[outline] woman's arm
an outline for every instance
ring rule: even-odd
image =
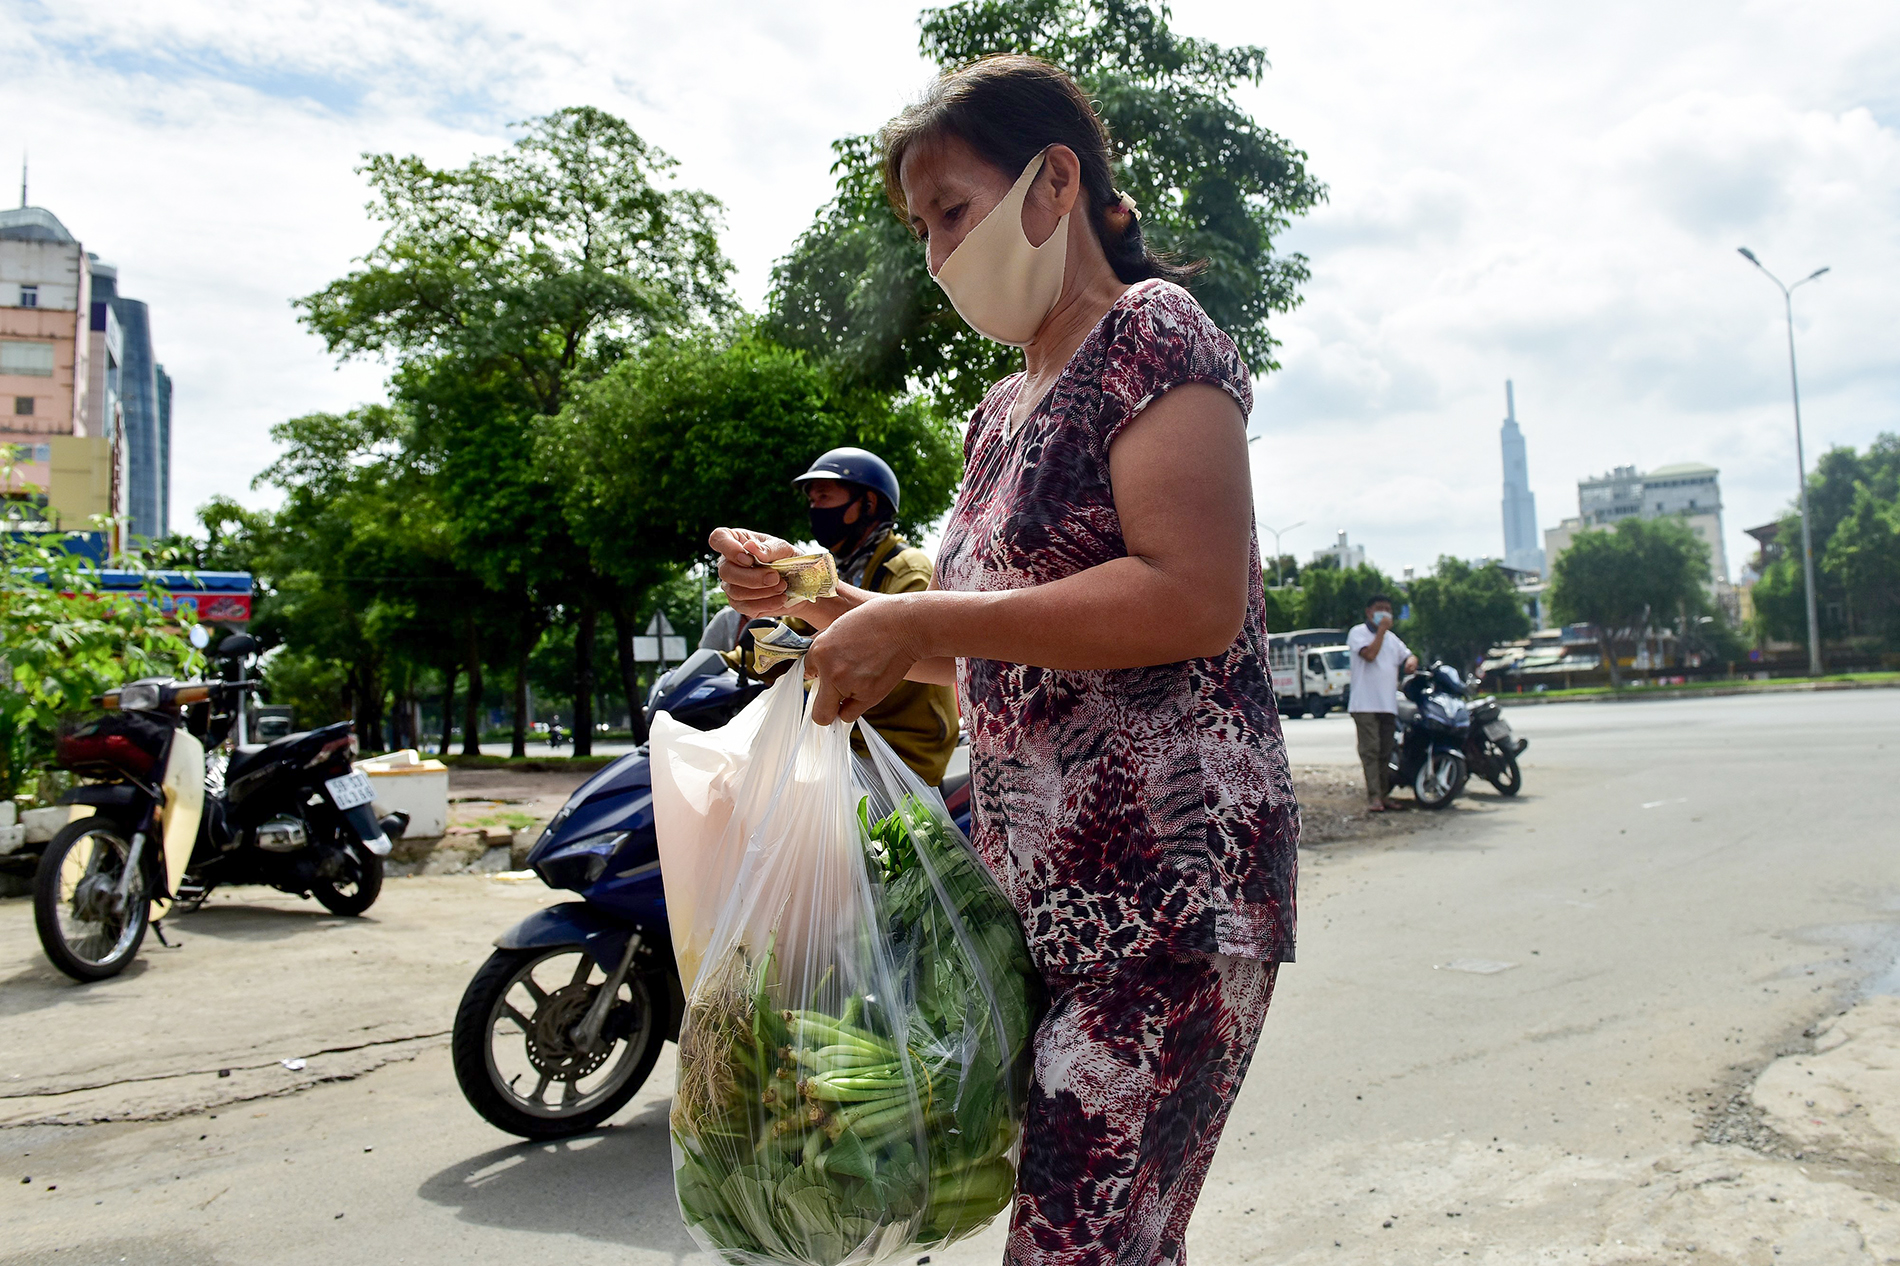
[[[821,681],[813,715],[823,723],[838,715],[851,721],[927,661],[982,658],[1060,669],[1112,669],[1151,665],[1219,654],[1231,645],[1245,619],[1253,512],[1243,418],[1232,396],[1208,384],[1188,384],[1166,393],[1129,424],[1109,449],[1110,475],[1127,555],[1049,584],[993,593],[931,592],[875,598],[838,614],[811,651],[808,664]]]

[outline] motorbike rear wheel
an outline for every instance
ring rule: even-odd
[[[1421,763],[1414,780],[1414,790],[1417,803],[1422,807],[1430,809],[1443,809],[1453,801],[1467,778],[1466,763],[1462,754],[1455,752],[1442,752],[1431,763]]]
[[[1500,794],[1509,797],[1517,795],[1522,788],[1522,775],[1515,755],[1507,755],[1498,750],[1493,757],[1493,771],[1487,777]]]
[[[495,951],[468,985],[454,1020],[451,1058],[464,1096],[482,1117],[501,1130],[529,1139],[559,1138],[593,1129],[626,1105],[649,1077],[667,1037],[657,983],[632,971],[623,982],[595,1049],[583,1050],[572,1037],[606,979],[603,971],[578,945]]]
[[[343,846],[346,857],[339,862],[342,874],[321,877],[311,885],[311,893],[327,909],[342,917],[360,916],[378,900],[384,876],[383,859],[358,842],[353,840]]]
[[[41,857],[35,877],[34,907],[36,927],[44,952],[58,969],[82,983],[102,980],[119,974],[135,958],[149,924],[150,900],[144,874],[133,873],[122,900],[117,891],[132,852],[117,823],[96,814],[68,824],[50,842]]]

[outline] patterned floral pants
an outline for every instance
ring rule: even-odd
[[[1034,1074],[1006,1266],[1184,1266],[1186,1228],[1225,1122],[1253,1054],[1270,1001],[1278,964],[1224,956],[1134,959],[1102,971],[1049,978],[1050,1008],[1035,1037]]]

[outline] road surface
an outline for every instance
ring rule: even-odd
[[[1417,833],[1305,852],[1299,962],[1290,965],[1191,1230],[1200,1263],[1574,1262],[1872,1263],[1900,1257],[1900,1166],[1803,1150],[1765,1128],[1747,1098],[1757,1073],[1869,987],[1892,989],[1900,913],[1894,866],[1900,691],[1513,709],[1510,719],[1530,740],[1522,798],[1475,797],[1455,815],[1416,814]],[[65,986],[35,954],[25,902],[0,906],[0,1263],[614,1263],[700,1263],[673,1210],[665,1120],[672,1056],[610,1130],[559,1145],[523,1146],[483,1125],[459,1100],[440,1035],[488,936],[551,894],[535,886],[459,878],[392,882],[370,919],[340,922],[289,898],[235,900],[178,923],[183,949],[151,948],[134,974],[107,986]],[[1333,718],[1289,724],[1296,762],[1351,762],[1351,724]],[[933,1257],[938,1265],[999,1261],[996,1229]],[[1795,1097],[1815,1070],[1783,1060],[1774,1073]]]

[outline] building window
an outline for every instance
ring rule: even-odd
[[[14,402],[14,416],[32,416],[35,412],[35,397],[27,396],[16,396]]]
[[[20,299],[19,306],[27,308],[36,308],[38,304],[38,289],[36,285],[21,285],[20,290]]]
[[[0,374],[51,377],[54,371],[55,355],[53,342],[0,341]]]

